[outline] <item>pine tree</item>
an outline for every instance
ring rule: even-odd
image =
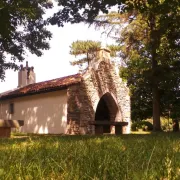
[[[81,71],[82,70],[86,70],[91,60],[96,57],[96,53],[101,47],[101,42],[99,41],[91,41],[93,40],[82,41],[78,40],[78,41],[73,42],[70,47],[70,54],[78,58],[70,62],[72,66],[78,65]],[[113,45],[107,45],[107,49],[111,50],[110,51],[110,55],[113,57],[116,57],[117,53],[120,49],[119,50],[119,46]]]

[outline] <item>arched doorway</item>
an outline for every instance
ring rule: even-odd
[[[119,112],[118,107],[114,99],[110,93],[107,93],[103,95],[99,101],[99,103],[98,103],[95,115],[95,121],[99,122],[100,121],[105,121],[103,122],[111,121],[115,121],[116,118],[118,113]],[[95,126],[95,134],[100,134],[101,131],[102,135],[104,133],[111,133],[111,128],[113,128],[109,125],[104,125],[102,126]]]

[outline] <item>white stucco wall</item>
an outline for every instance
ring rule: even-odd
[[[67,90],[60,90],[62,91],[58,91],[40,94],[24,97],[3,101],[0,101],[0,118],[5,119],[13,119],[24,120],[24,125],[20,130],[20,131],[29,133],[33,133],[48,134],[46,133],[55,134],[66,133],[67,119]],[[9,114],[9,105],[10,103],[14,103],[14,114]]]

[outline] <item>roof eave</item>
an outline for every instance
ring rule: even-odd
[[[81,81],[78,82],[74,83],[73,83],[69,85],[66,85],[58,87],[54,87],[46,89],[44,89],[37,91],[30,92],[28,93],[14,94],[0,97],[0,101],[6,101],[4,100],[14,99],[16,98],[30,96],[40,94],[52,92],[62,90],[68,89],[68,87],[75,85],[80,84]]]

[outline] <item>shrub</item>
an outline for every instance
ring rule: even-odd
[[[135,122],[131,124],[131,130],[133,131],[137,131],[138,129],[138,124],[139,123]]]
[[[131,128],[132,131],[137,131],[138,129],[142,129],[144,131],[152,131],[153,130],[153,126],[152,123],[151,123],[148,121],[140,121],[132,123]]]
[[[161,117],[161,127],[163,131],[172,131],[172,130],[173,126],[172,128],[173,123],[172,119],[167,117]]]

